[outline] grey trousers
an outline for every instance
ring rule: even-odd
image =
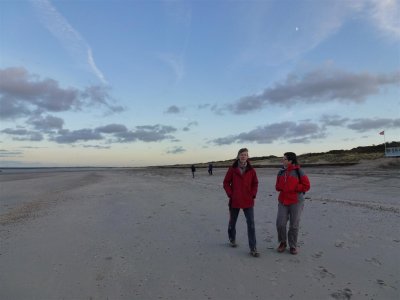
[[[278,235],[278,242],[286,242],[288,240],[289,247],[297,248],[297,240],[298,236],[300,219],[301,215],[304,205],[304,200],[295,204],[290,205],[286,206],[280,203],[278,205],[278,210],[276,222],[276,226]],[[287,223],[289,221],[289,229],[287,232]]]

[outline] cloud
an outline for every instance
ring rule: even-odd
[[[400,128],[400,119],[378,118],[361,118],[352,120],[348,118],[343,118],[339,116],[335,115],[323,115],[320,119],[324,129],[329,126],[334,127],[341,127],[353,130],[359,132],[364,132],[372,130],[380,130],[383,128]]]
[[[131,142],[139,140],[145,142],[155,142],[164,140],[168,139],[174,141],[175,137],[169,134],[176,131],[175,127],[162,125],[156,124],[158,125],[154,125],[136,126],[136,130],[125,132],[118,133],[114,136],[118,137],[118,142]]]
[[[358,0],[356,1],[291,1],[287,6],[278,1],[252,1],[246,4],[245,8],[240,11],[240,15],[236,21],[240,28],[237,32],[243,32],[241,41],[242,49],[238,59],[239,63],[274,66],[290,61],[294,61],[317,47],[347,26],[353,26],[354,20],[364,20],[386,38],[397,41],[400,36],[399,0]],[[276,18],[284,13],[286,18]],[[279,23],[279,30],[275,27]]]
[[[35,131],[31,131],[26,129],[21,128],[17,129],[6,128],[1,131],[0,132],[13,136],[13,140],[22,141],[41,141],[44,139],[43,135],[39,132]]]
[[[64,124],[64,120],[60,118],[49,115],[45,117],[41,116],[35,117],[30,118],[28,121],[29,124],[33,125],[33,127],[37,130],[42,130],[46,132],[46,131],[57,130],[62,129]]]
[[[172,150],[167,150],[167,154],[179,154],[187,151],[183,148],[184,147],[178,146],[171,149]]]
[[[262,144],[269,144],[279,140],[285,140],[291,143],[296,143],[300,141],[306,143],[313,139],[319,139],[325,137],[324,129],[315,123],[307,122],[296,123],[294,122],[283,122],[262,126],[261,126],[248,132],[243,132],[239,134],[215,139],[210,142],[219,145],[228,145],[234,143],[243,143],[252,142]]]
[[[343,125],[349,121],[349,119],[348,118],[344,118],[340,116],[336,115],[322,115],[320,119],[320,122],[325,126],[345,126]]]
[[[174,55],[170,54],[158,54],[158,58],[168,66],[169,66],[175,75],[175,77],[176,83],[180,82],[184,76],[185,75],[183,59],[182,56],[178,57]]]
[[[148,142],[156,142],[168,139],[168,140],[175,141],[175,137],[170,134],[176,131],[175,127],[157,124],[158,125],[150,125],[138,126],[133,130],[128,130],[125,125],[119,124],[111,124],[104,126],[95,128],[94,133],[101,134],[99,133],[107,134],[113,143],[126,143],[139,141]]]
[[[0,150],[0,157],[20,157],[24,154],[23,153],[22,151],[12,151],[1,149]]]
[[[0,118],[12,118],[29,117],[34,113],[74,111],[79,110],[86,106],[104,106],[113,112],[123,111],[122,107],[112,105],[113,100],[108,92],[107,88],[100,86],[90,86],[81,91],[75,88],[62,88],[56,80],[48,78],[43,80],[38,75],[29,73],[25,68],[19,67],[10,67],[12,68],[0,69]]]
[[[89,100],[88,105],[100,106],[104,106],[108,108],[111,112],[115,112],[116,113],[121,112],[125,109],[121,106],[112,105],[110,101],[114,101],[110,95],[108,91],[110,89],[104,86],[87,86],[80,94],[81,98]]]
[[[59,40],[66,50],[70,52],[76,60],[84,60],[92,72],[103,84],[108,83],[102,73],[98,68],[94,60],[91,48],[85,40],[69,23],[57,10],[51,3],[49,0],[31,0],[32,5],[36,9],[39,18],[47,29],[50,31],[53,36]]]
[[[165,112],[165,113],[170,114],[177,114],[181,112],[181,109],[175,105],[171,105],[173,106],[168,107],[166,111]]]
[[[94,145],[83,145],[84,148],[88,148],[99,149],[110,149],[111,147],[112,146],[108,146]]]
[[[127,132],[128,130],[125,125],[119,124],[109,124],[109,125],[98,127],[94,130],[97,132],[110,134],[115,133],[120,133]]]
[[[386,1],[378,0],[370,0],[370,5],[366,4],[369,9],[369,16],[372,21],[377,27],[383,33],[385,37],[392,39],[400,39],[400,20],[399,16],[400,8],[400,2],[396,0],[384,0]]]
[[[348,128],[359,132],[363,132],[371,130],[380,130],[383,128],[400,128],[400,118],[398,119],[379,118],[375,119],[367,119],[363,118],[365,119],[356,119],[352,121],[353,122],[346,127]]]
[[[205,103],[207,104],[200,104],[196,107],[199,109],[206,109],[210,107],[212,105]]]
[[[75,130],[62,129],[63,121],[64,120],[50,116],[34,118],[29,121],[31,125],[40,131],[33,131],[23,128],[19,128],[15,129],[9,128],[0,131],[0,133],[10,135],[15,140],[21,140],[40,141],[46,138],[50,141],[63,144],[73,144],[81,141],[85,142],[94,141],[104,141],[104,143],[126,143],[139,141],[146,142],[156,142],[166,140],[174,142],[178,141],[171,133],[175,132],[178,130],[171,126],[157,124],[153,125],[136,126],[134,130],[130,130],[124,125],[115,123],[102,126],[93,129],[87,128]]]
[[[389,119],[385,118],[377,119],[359,119],[351,120],[337,116],[330,116],[326,115],[321,120],[322,126],[316,123],[310,121],[294,122],[286,122],[276,123],[258,127],[247,132],[243,132],[236,135],[230,135],[212,140],[209,142],[217,145],[229,145],[235,143],[247,143],[270,144],[277,141],[285,141],[289,143],[309,143],[313,140],[326,138],[327,134],[327,127],[330,126],[337,127],[337,126],[361,132],[365,132],[371,130],[381,130],[384,128],[400,128],[400,119]]]
[[[246,96],[231,104],[222,109],[224,111],[229,111],[235,114],[244,114],[263,109],[266,105],[290,106],[300,102],[305,103],[321,103],[333,101],[338,101],[346,103],[362,103],[370,96],[379,93],[381,87],[393,85],[398,86],[400,82],[400,72],[396,72],[388,74],[352,73],[340,70],[324,69],[319,69],[308,73],[303,76],[299,76],[292,74],[287,76],[286,80],[278,83],[273,87],[265,89],[261,94]]]
[[[7,68],[5,69],[0,69],[0,102],[2,108],[5,104],[6,110],[0,109],[0,115],[3,117],[13,117],[31,113],[33,105],[34,109],[56,112],[79,108],[82,104],[79,98],[79,94],[78,90],[70,88],[64,89],[60,88],[57,81],[50,79],[40,80],[37,75],[29,74],[27,70],[23,68]]]
[[[198,126],[198,122],[194,121],[192,122],[190,122],[181,130],[185,131],[189,131],[192,127],[197,126]]]
[[[68,130],[60,130],[57,136],[52,137],[51,140],[55,141],[55,142],[64,144],[67,143],[74,143],[78,141],[85,141],[102,140],[103,138],[101,134],[91,129],[79,129],[81,130],[76,130],[72,131]]]
[[[92,70],[96,76],[100,79],[102,83],[107,83],[107,82],[104,76],[101,71],[100,71],[96,65],[93,57],[92,50],[90,47],[87,47],[88,62]]]
[[[339,31],[353,11],[346,3],[346,1],[337,1],[333,4],[327,4],[327,1],[293,1],[282,6],[280,1],[254,1],[246,5],[246,8],[240,12],[241,16],[238,20],[241,25],[240,32],[244,32],[242,39],[242,43],[243,47],[240,59],[243,63],[251,63],[260,65],[275,66],[298,58],[305,53],[309,52],[335,33]],[[285,18],[278,18],[281,14],[285,14]],[[276,24],[279,24],[279,30],[277,30]]]
[[[4,160],[0,161],[0,167],[3,168],[17,168],[22,167],[20,168],[33,167],[48,167],[53,166],[58,167],[61,165],[54,164],[35,162],[20,161],[12,160]]]
[[[157,54],[158,59],[168,66],[171,69],[175,76],[175,83],[179,83],[185,75],[185,57],[191,32],[191,22],[192,14],[190,5],[184,1],[162,1],[168,26],[167,31],[171,29],[177,32],[179,32],[177,40],[173,39],[169,43],[171,50],[167,52]],[[166,37],[169,36],[167,32]]]

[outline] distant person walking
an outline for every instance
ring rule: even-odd
[[[213,175],[213,166],[210,162],[208,166],[208,171],[209,175]]]
[[[196,167],[193,165],[191,165],[192,178],[195,178]]]
[[[297,246],[300,219],[304,204],[304,193],[310,189],[310,183],[308,178],[298,163],[296,154],[292,152],[286,152],[282,158],[283,168],[278,173],[276,181],[276,189],[279,193],[278,202],[278,208],[276,224],[279,245],[277,249],[278,252],[284,252],[287,246],[287,240],[289,244],[290,253],[294,255],[298,253]],[[287,232],[287,223],[289,219],[289,229]]]
[[[248,151],[245,147],[239,150],[236,160],[228,170],[223,182],[223,186],[229,199],[229,211],[230,215],[228,229],[228,235],[231,247],[236,247],[236,224],[240,210],[242,208],[246,219],[247,225],[248,241],[251,255],[255,257],[259,256],[256,246],[256,240],[254,216],[254,204],[258,189],[258,179],[255,170],[251,165],[248,159]]]

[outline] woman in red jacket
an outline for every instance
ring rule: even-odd
[[[229,167],[223,182],[223,186],[229,199],[229,208],[230,216],[228,230],[228,234],[231,247],[236,247],[236,223],[241,208],[246,216],[248,239],[250,250],[250,254],[255,257],[260,256],[256,248],[256,241],[254,217],[254,199],[256,198],[258,187],[258,179],[255,171],[248,160],[248,151],[245,147],[239,150],[237,158],[231,167]]]
[[[298,253],[297,246],[297,241],[299,229],[299,224],[301,215],[304,205],[304,193],[310,189],[310,183],[308,178],[298,164],[296,154],[292,152],[286,152],[283,157],[283,168],[278,172],[276,183],[276,189],[279,193],[278,210],[276,224],[278,236],[279,246],[277,249],[278,252],[284,252],[287,246],[287,238],[289,243],[290,253],[294,255]],[[288,233],[286,228],[288,220],[290,221]]]

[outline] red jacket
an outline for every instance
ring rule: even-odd
[[[299,200],[304,200],[304,193],[310,189],[310,183],[308,178],[300,167],[299,165],[295,165],[289,164],[287,168],[280,170],[277,176],[276,185],[276,190],[280,192],[278,200],[285,205],[289,205],[293,204],[298,203]]]
[[[229,167],[223,182],[223,186],[229,199],[229,203],[231,207],[236,208],[249,208],[254,206],[254,200],[257,194],[258,186],[258,179],[255,171],[248,161],[247,166],[243,174],[237,166],[237,161],[233,166]]]

